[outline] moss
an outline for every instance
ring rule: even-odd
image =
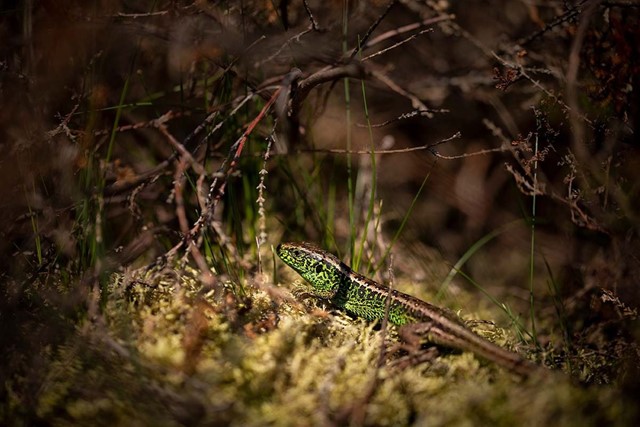
[[[242,310],[232,293],[215,296],[215,292],[205,292],[199,285],[196,272],[187,269],[178,274],[173,271],[145,272],[113,277],[103,313],[104,325],[86,323],[70,341],[48,354],[49,366],[37,399],[37,417],[55,425],[115,424],[140,425],[220,424],[241,425],[281,425],[346,424],[360,416],[365,425],[544,425],[575,425],[620,424],[628,412],[617,388],[604,386],[582,387],[560,372],[521,381],[494,365],[476,358],[471,354],[441,350],[434,360],[400,370],[390,362],[377,370],[382,335],[375,326],[342,314],[319,311],[316,300],[304,300],[306,307],[273,301],[264,290],[248,287]],[[505,331],[488,323],[475,323],[475,330],[507,346],[512,343]],[[386,341],[394,340],[395,332],[390,330]],[[377,377],[378,382],[370,395],[370,386]]]

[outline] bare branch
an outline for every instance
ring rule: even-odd
[[[430,25],[448,20],[454,19],[455,15],[444,15],[433,18],[423,20],[423,21],[411,24],[394,29],[386,32],[370,40],[364,47],[365,49],[371,47],[388,39],[397,35],[403,34],[407,32],[412,31],[424,26]]]
[[[404,39],[384,49],[367,56],[362,59],[362,61],[365,61],[394,49],[408,42],[425,33],[433,31],[431,29],[425,29]]]
[[[303,0],[303,5],[311,23],[312,29],[315,31],[320,31],[319,26],[317,22],[312,13],[311,9],[308,4],[307,0]]]
[[[446,113],[450,111],[446,109],[429,109],[427,110],[413,110],[407,113],[404,113],[397,117],[378,124],[371,124],[371,125],[359,123],[355,126],[366,128],[370,127],[373,128],[379,128],[384,127],[396,122],[409,119],[415,117],[421,116],[426,117],[432,117],[432,113]]]
[[[383,12],[369,28],[360,41],[359,39],[358,47],[352,51],[349,57],[352,60],[363,48],[365,46],[371,35],[380,24],[390,11],[392,7],[396,4],[398,0],[391,0]]]
[[[457,131],[454,135],[434,143],[427,144],[415,147],[410,147],[402,149],[376,150],[354,150],[332,149],[303,149],[297,151],[299,152],[315,152],[341,154],[394,154],[403,153],[426,150],[430,150],[435,147],[459,138],[461,137],[461,133]],[[435,153],[437,157],[445,158]]]

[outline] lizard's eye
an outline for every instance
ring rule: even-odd
[[[320,264],[318,264],[315,269],[316,273],[318,274],[322,273],[323,269],[323,266]]]

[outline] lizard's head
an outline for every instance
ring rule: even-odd
[[[340,262],[338,258],[308,243],[281,243],[276,250],[277,254],[283,261],[297,272],[312,285],[314,294],[324,298],[332,298],[338,290],[342,276],[340,270]]]

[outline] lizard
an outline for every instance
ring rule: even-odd
[[[283,262],[292,268],[312,285],[312,294],[328,300],[336,307],[356,316],[371,321],[380,320],[387,316],[389,322],[399,327],[399,335],[409,341],[416,341],[406,337],[418,336],[439,345],[463,351],[470,351],[519,375],[525,377],[540,369],[540,366],[481,337],[469,329],[459,317],[450,311],[396,290],[392,290],[354,271],[347,265],[332,254],[324,251],[310,243],[282,243],[277,246],[276,252]],[[387,312],[387,298],[391,298]]]

